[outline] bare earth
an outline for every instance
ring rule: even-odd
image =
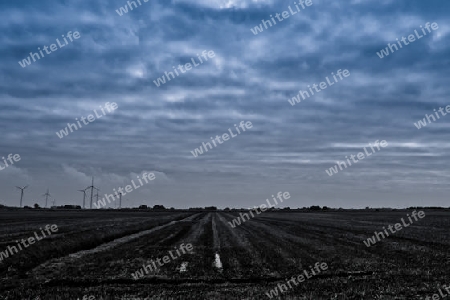
[[[424,218],[370,247],[364,246],[363,241],[390,224],[399,223],[411,210],[388,211],[270,212],[265,212],[253,219],[233,228],[227,223],[240,214],[236,212],[142,211],[64,211],[0,210],[0,251],[4,251],[8,245],[17,245],[14,241],[31,237],[42,226],[56,224],[59,229],[57,233],[5,259],[0,265],[0,299],[80,299],[86,295],[101,299],[269,299],[266,293],[293,276],[297,276],[317,262],[326,262],[329,269],[282,294],[278,299],[421,299],[436,293],[441,285],[450,285],[450,210],[426,210]],[[152,259],[162,258],[183,243],[192,243],[195,251],[172,260],[155,272],[150,272],[141,279],[135,281],[131,275]]]

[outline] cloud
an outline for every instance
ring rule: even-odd
[[[26,195],[28,201],[41,201],[40,195],[49,187],[59,203],[80,203],[79,189],[89,185],[93,175],[104,192],[125,184],[146,170],[154,170],[157,180],[130,195],[130,204],[150,203],[184,207],[206,205],[239,206],[261,200],[282,188],[293,194],[291,207],[317,203],[330,206],[393,206],[405,203],[419,204],[430,185],[435,187],[430,204],[445,204],[447,189],[443,183],[450,174],[444,169],[450,158],[446,152],[448,136],[448,120],[444,117],[419,131],[412,124],[440,107],[448,105],[449,77],[447,68],[450,27],[445,13],[450,5],[444,2],[409,1],[408,7],[397,1],[314,2],[312,6],[255,36],[250,29],[272,14],[286,10],[292,1],[198,1],[184,0],[150,1],[121,17],[114,11],[127,1],[80,1],[63,3],[44,0],[38,3],[31,1],[0,3],[4,16],[0,21],[0,62],[0,125],[6,129],[0,144],[5,153],[20,153],[22,161],[2,175],[4,179],[0,184],[8,204],[15,204],[17,196],[14,185],[32,183]],[[379,139],[388,141],[389,147],[352,169],[327,179],[324,170],[362,146]],[[389,43],[414,31],[427,22],[438,22],[439,30],[380,61],[376,53]],[[25,68],[20,67],[18,61],[74,29],[81,33],[80,39]],[[54,133],[107,102],[117,102],[119,109],[60,140]],[[340,69],[349,69],[351,76],[293,107],[286,100]],[[224,133],[242,120],[254,123],[251,130],[194,159],[190,152],[211,138]],[[204,50],[213,50],[216,57],[157,88],[152,81],[181,64],[188,62]],[[385,185],[391,194],[380,194],[379,189]]]

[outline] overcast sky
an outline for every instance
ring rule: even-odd
[[[265,199],[280,191],[288,191],[292,196],[282,206],[299,207],[317,205],[336,207],[404,207],[420,205],[449,206],[450,116],[444,117],[419,130],[413,124],[436,109],[450,104],[450,26],[448,1],[385,0],[373,1],[349,0],[340,1],[314,0],[312,5],[256,35],[250,30],[272,15],[294,8],[294,0],[151,0],[121,16],[115,11],[126,4],[124,0],[30,1],[1,1],[0,35],[0,119],[2,132],[0,157],[19,153],[21,160],[0,172],[1,204],[18,205],[20,194],[15,185],[31,185],[25,192],[24,205],[45,204],[43,195],[48,187],[57,204],[82,204],[82,193],[77,190],[87,187],[93,175],[102,195],[127,184],[144,172],[155,171],[156,180],[124,196],[124,205],[159,204],[183,208],[197,206],[248,207],[265,203]],[[386,140],[389,146],[330,177],[325,170],[377,140]],[[339,69],[349,69],[350,76],[294,106],[287,100],[314,83],[318,84]],[[397,39],[412,34],[428,22],[437,22],[439,29],[382,59],[376,53]],[[195,158],[190,152],[211,138],[225,133],[241,121],[251,121],[254,127]],[[60,139],[55,133],[82,116],[86,117],[107,102],[117,102],[118,109]],[[45,45],[49,46],[71,30],[80,32],[80,38],[24,68],[17,63]],[[152,82],[174,67],[189,62],[204,50],[214,51],[215,57],[158,87]]]

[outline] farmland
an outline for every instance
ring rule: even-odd
[[[283,293],[280,299],[422,299],[437,292],[439,286],[450,283],[450,212],[443,210],[425,210],[426,217],[368,248],[363,241],[390,224],[397,223],[412,211],[342,211],[312,212],[308,211],[266,212],[234,228],[227,223],[239,216],[239,212],[149,211],[66,211],[0,210],[0,251],[17,244],[15,240],[26,239],[48,224],[57,224],[58,232],[3,260],[0,266],[1,299],[81,299],[85,294],[101,299],[268,299],[267,292],[293,276],[297,276],[318,262],[326,262],[328,269]],[[193,245],[193,251],[182,255],[136,280],[131,275],[152,259],[163,257],[183,243]]]

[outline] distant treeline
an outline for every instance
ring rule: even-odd
[[[317,205],[312,206],[300,208],[289,208],[291,207],[278,208],[272,207],[266,211],[356,211],[360,210],[365,211],[395,211],[407,209],[412,210],[421,210],[426,209],[439,210],[443,210],[450,209],[450,206],[449,208],[430,206],[424,206],[410,207],[402,209],[390,208],[373,208],[367,207],[364,209],[354,209],[332,208],[325,206],[322,207]],[[176,210],[203,211],[248,211],[248,208],[231,208],[227,207],[223,209],[219,209],[215,206],[199,207],[193,207],[186,209],[167,208],[163,205],[154,205],[153,207],[145,205],[140,205],[139,207],[127,208],[115,209],[118,210]],[[60,206],[53,206],[49,209],[82,209],[80,205],[62,205]],[[22,209],[43,209],[37,204],[35,204],[34,207],[26,206]],[[0,209],[20,209],[16,207],[10,207],[0,204]],[[104,210],[111,209],[113,208],[104,208]]]

